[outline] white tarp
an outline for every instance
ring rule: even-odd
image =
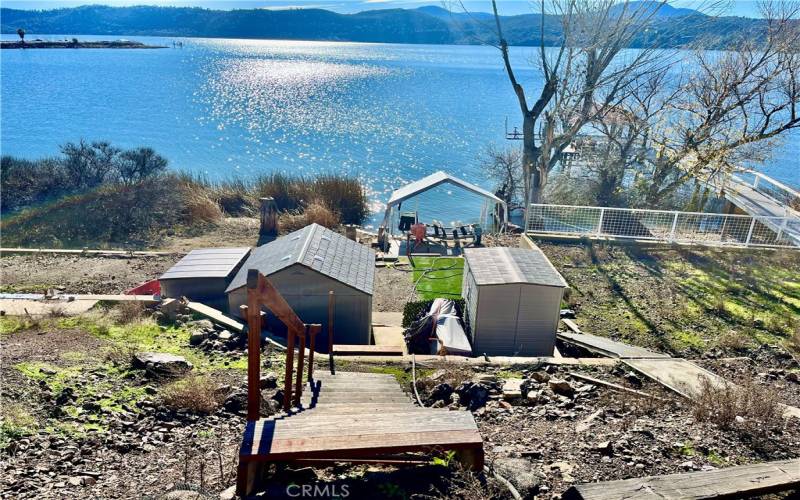
[[[462,327],[456,312],[455,305],[452,300],[439,298],[434,300],[429,313],[435,318],[436,324],[436,341],[432,342],[432,349],[433,353],[438,353],[443,348],[447,354],[458,355],[471,355],[472,351],[469,341]]]

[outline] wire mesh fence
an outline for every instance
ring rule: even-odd
[[[800,217],[755,217],[744,215],[598,207],[563,205],[532,204],[527,216],[526,229],[528,233],[561,236],[637,239],[673,243],[725,246],[790,248],[800,249]]]

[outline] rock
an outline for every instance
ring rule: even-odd
[[[609,441],[603,441],[597,444],[592,448],[596,451],[604,455],[610,456],[613,455],[613,444]]]
[[[575,312],[574,310],[570,309],[561,309],[560,312],[560,317],[563,318],[573,319],[576,317]]]
[[[467,393],[468,404],[467,405],[468,409],[472,411],[485,406],[489,396],[489,391],[487,387],[482,384],[475,384],[470,387]]]
[[[226,330],[225,330],[218,334],[218,339],[222,341],[228,341],[232,339],[234,335],[230,332]]]
[[[187,361],[184,357],[167,353],[149,352],[143,352],[134,354],[133,365],[136,368],[145,369],[149,375],[165,375],[169,376],[182,375],[193,368],[192,364]]]
[[[74,390],[70,387],[65,387],[58,395],[55,401],[57,406],[63,406],[75,399]]]
[[[786,380],[797,383],[800,383],[800,375],[796,372],[789,372],[785,375]]]
[[[234,485],[222,491],[219,495],[219,499],[222,500],[232,500],[235,498],[236,494],[236,485]]]
[[[190,345],[195,346],[199,345],[208,338],[208,333],[201,331],[196,331],[191,333],[189,341]]]
[[[200,331],[209,332],[214,330],[214,325],[211,321],[207,319],[192,321],[187,323],[187,327],[191,328],[191,329]]]
[[[165,500],[197,500],[203,498],[201,494],[196,491],[190,490],[174,490],[169,492],[162,497]]]
[[[54,375],[58,372],[57,371],[53,369],[46,366],[44,366],[39,368],[39,372],[45,375]]]
[[[643,382],[642,381],[642,380],[636,373],[632,372],[627,372],[625,375],[625,380],[635,387],[641,387]]]
[[[449,400],[450,396],[454,392],[453,387],[446,383],[442,383],[434,387],[426,401],[430,405],[435,402]]]
[[[224,409],[229,412],[235,414],[241,414],[247,409],[247,393],[243,390],[239,390],[229,395],[225,400],[223,404]]]
[[[493,463],[493,469],[501,476],[512,484],[518,491],[523,498],[531,498],[539,492],[540,486],[544,479],[543,474],[535,469],[532,463],[526,459],[518,458],[498,458]]]
[[[567,381],[562,379],[550,379],[549,384],[550,389],[555,393],[564,396],[572,396],[575,391],[571,384]]]
[[[523,394],[527,394],[527,390],[523,390],[523,384],[525,380],[518,378],[511,378],[505,380],[502,390],[502,394],[504,399],[509,401],[516,400],[523,397]]]
[[[536,371],[532,373],[531,372],[530,378],[536,382],[541,383],[545,383],[549,381],[551,376],[547,373],[543,371]]]
[[[260,377],[259,384],[261,389],[272,389],[277,388],[277,384],[278,378],[275,373],[270,372]]]
[[[693,461],[687,461],[678,465],[679,468],[686,470],[690,470],[694,469],[694,465]]]

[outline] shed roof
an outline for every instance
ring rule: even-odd
[[[251,248],[214,248],[193,250],[181,259],[161,276],[159,280],[191,278],[223,278],[229,276],[245,258]]]
[[[464,250],[464,256],[473,275],[477,285],[517,284],[522,283],[558,287],[568,287],[567,283],[543,253],[538,249],[493,247],[491,248],[469,248]]]
[[[450,175],[442,171],[438,171],[430,175],[401,187],[393,192],[386,206],[391,206],[401,202],[406,199],[431,189],[443,183],[450,183],[499,203],[505,205],[505,202],[490,192],[486,190],[468,182]]]
[[[267,277],[294,264],[300,264],[351,287],[369,294],[373,292],[375,265],[375,253],[363,245],[317,224],[312,224],[254,249],[227,289],[226,293],[246,285],[247,269],[256,269]]]

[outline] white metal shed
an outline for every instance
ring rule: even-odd
[[[232,315],[240,315],[239,306],[246,304],[246,277],[249,269],[256,269],[269,279],[305,324],[317,323],[322,325],[322,334],[315,340],[322,351],[327,347],[329,291],[334,291],[334,344],[370,344],[371,334],[372,300],[375,266],[375,253],[365,246],[317,224],[312,224],[253,250],[227,289],[229,310]]]
[[[506,248],[489,248],[469,248],[464,251],[465,262],[462,295],[465,300],[465,322],[471,335],[474,354],[514,356],[553,356],[563,292],[568,285],[540,249]]]

